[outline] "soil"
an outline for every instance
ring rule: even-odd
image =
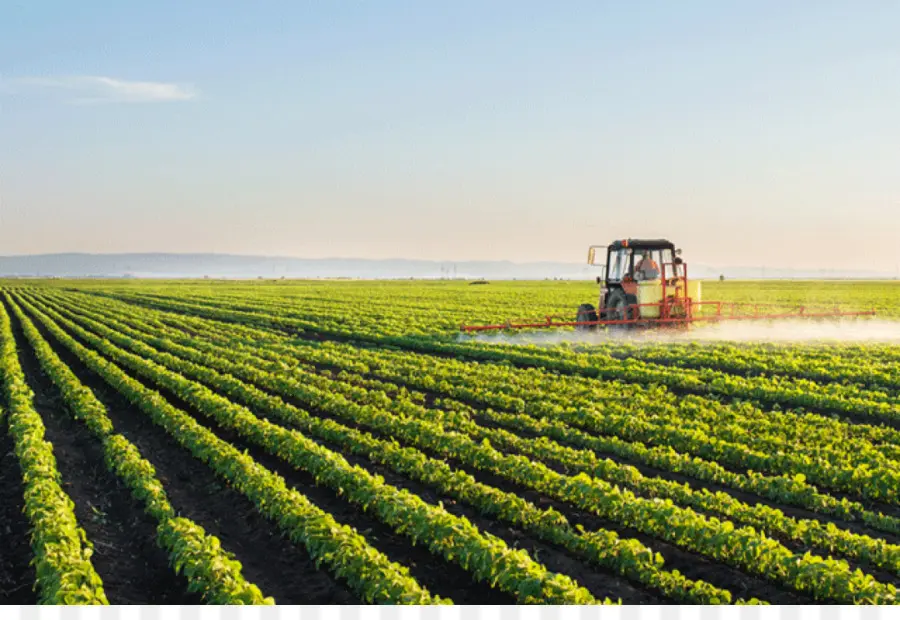
[[[366,459],[344,454],[351,464],[361,466],[374,474],[383,476],[389,484],[412,492],[431,504],[442,502],[445,508],[452,513],[467,519],[478,527],[481,531],[490,533],[504,540],[513,548],[525,548],[533,558],[538,558],[549,570],[563,573],[573,578],[599,598],[621,599],[625,604],[658,603],[664,600],[616,575],[604,573],[588,565],[578,557],[572,557],[565,549],[559,549],[535,539],[516,528],[481,516],[475,509],[464,506],[426,486],[412,481]],[[322,445],[338,453],[343,453],[340,447],[318,442]],[[257,460],[270,460],[270,455],[258,455]],[[179,406],[185,409],[191,409],[186,403],[179,401]],[[179,400],[167,392],[169,400]],[[231,435],[230,442],[238,439]],[[218,427],[217,432],[222,433],[222,429]]]
[[[373,518],[328,489],[318,486],[311,475],[300,471],[272,456],[224,428],[169,391],[157,385],[152,385],[173,405],[187,412],[224,440],[249,453],[257,462],[285,478],[288,484],[302,493],[322,509],[330,513],[340,522],[355,528],[390,559],[408,567],[413,576],[433,593],[451,598],[457,604],[509,604],[514,602],[512,597],[492,588],[487,584],[475,583],[470,574],[457,565],[449,563],[433,555],[425,547],[413,546],[406,536],[395,533],[392,529]],[[73,366],[78,363],[70,358],[65,361]]]
[[[344,454],[345,458],[353,465],[361,466],[374,474],[382,476],[387,483],[415,494],[433,505],[440,504],[450,513],[468,520],[482,531],[504,540],[510,548],[526,550],[533,559],[551,571],[565,574],[587,589],[599,600],[608,597],[614,601],[621,599],[623,604],[664,604],[669,601],[663,595],[651,593],[642,584],[632,584],[626,579],[612,573],[594,567],[565,549],[540,540],[509,523],[482,516],[478,510],[438,491],[394,472],[389,468],[360,457]],[[339,452],[337,447],[331,448]]]
[[[897,538],[892,534],[879,531],[856,523],[848,522],[825,515],[821,515],[793,506],[781,504],[752,494],[722,487],[722,490],[740,499],[746,498],[781,509],[785,514],[799,518],[814,518],[828,522],[832,522],[839,526],[864,535],[872,535],[886,539],[890,542],[896,542]],[[317,332],[284,329],[275,326],[250,323],[254,328],[282,335],[288,335],[315,341],[332,341],[356,344],[360,346],[396,350],[395,346],[381,346],[376,343],[366,342],[356,342],[348,338],[333,336]],[[866,498],[856,493],[848,493],[833,489],[824,489],[824,491],[840,500],[845,499],[856,501],[877,512],[900,518],[900,506]],[[629,463],[639,468],[643,473],[651,475],[660,475],[669,479],[690,482],[693,478],[669,472],[652,473],[654,469],[641,464]],[[696,394],[712,398],[709,394],[675,388],[668,388],[673,394]],[[440,352],[430,352],[424,355],[456,359],[460,357],[456,354]],[[849,419],[855,417],[847,413],[836,413],[823,410],[812,411],[826,415],[838,415]],[[874,419],[858,415],[855,422],[865,424],[875,423]],[[727,470],[738,473],[746,473],[742,470],[725,463],[719,464]],[[712,489],[720,487],[714,484],[695,481],[695,483]],[[514,365],[525,367],[540,366],[535,364],[510,362]],[[183,314],[204,318],[202,314],[185,310]],[[223,323],[241,323],[224,318],[214,319]],[[605,455],[619,462],[628,463],[626,460],[610,455]],[[425,393],[432,400],[438,393]],[[466,402],[472,407],[481,407],[478,403]],[[324,369],[326,365],[316,364],[317,368]],[[132,300],[136,305],[143,305],[137,300]],[[176,314],[180,311],[167,310]],[[155,304],[150,307],[158,309]]]
[[[14,443],[8,432],[8,419],[5,414],[0,423],[0,605],[35,605],[37,600],[37,593],[32,590],[35,580],[35,570],[30,564],[33,555],[30,546],[30,525],[23,511],[24,499],[21,471],[14,450]]]
[[[352,527],[365,536],[370,545],[382,552],[391,560],[408,567],[412,576],[432,593],[449,598],[457,604],[515,604],[513,597],[483,584],[475,582],[470,574],[454,563],[450,563],[434,555],[423,545],[415,545],[404,535],[394,532],[392,528],[364,512],[329,489],[318,485],[312,475],[298,469],[252,444],[236,434],[224,428],[166,389],[153,385],[172,405],[186,412],[202,423],[219,437],[243,451],[247,451],[254,460],[270,470],[282,476],[289,486],[300,492],[320,508],[334,516],[338,522]]]
[[[86,366],[73,354],[53,340],[38,322],[33,321],[61,359],[106,407],[116,429],[137,446],[143,456],[153,464],[172,504],[180,516],[193,520],[210,534],[219,538],[224,549],[232,553],[241,564],[244,577],[259,586],[265,596],[272,596],[278,604],[359,604],[360,599],[326,572],[318,569],[304,548],[281,536],[277,526],[260,515],[253,504],[244,496],[216,477],[213,471],[180,446],[160,427],[154,425],[149,418]]]
[[[604,520],[510,483],[504,479],[480,472],[470,471],[478,481],[519,495],[542,507],[553,507],[567,516],[573,524],[581,524],[587,529],[613,529],[624,537],[636,538],[665,556],[668,570],[676,569],[693,579],[701,579],[730,590],[737,597],[747,598],[755,596],[773,603],[790,604],[804,604],[810,602],[809,598],[733,568]],[[659,596],[629,585],[620,578],[602,573],[569,556],[566,552],[537,541],[515,528],[480,517],[478,513],[407,479],[365,460],[348,457],[350,461],[385,477],[392,484],[409,489],[429,501],[443,501],[448,510],[467,518],[484,530],[499,536],[512,545],[523,547],[536,554],[551,570],[559,570],[570,575],[598,596],[621,597],[624,602],[654,602]],[[753,495],[694,481],[691,486],[703,486],[725,491],[740,499],[751,503],[760,501],[781,509],[788,515],[828,521],[865,533],[871,531],[856,524],[847,524],[800,509],[776,504]],[[283,475],[292,483],[303,484],[302,480],[293,479],[285,473],[284,466],[259,450],[250,453]],[[669,479],[691,482],[691,478],[638,465],[646,475],[661,475]],[[345,340],[324,335],[306,332],[293,335],[318,340]],[[224,438],[243,448],[242,442],[219,429],[213,429]],[[427,586],[432,578],[423,573],[420,580]],[[257,326],[275,332],[287,331],[264,326]],[[447,460],[455,467],[464,468],[460,464]],[[411,558],[397,560],[408,564]],[[312,494],[318,489],[313,485]]]
[[[106,595],[111,604],[197,604],[202,602],[199,596],[188,592],[187,580],[169,567],[167,555],[156,543],[156,522],[143,512],[143,506],[105,465],[102,446],[85,425],[74,420],[63,403],[59,391],[41,369],[33,351],[22,333],[18,321],[13,319],[13,331],[26,380],[35,394],[34,406],[44,422],[46,440],[51,443],[62,480],[62,488],[74,502],[76,518],[94,547],[92,562],[103,582]]]
[[[667,564],[694,579],[701,579],[730,590],[738,597],[748,598],[754,596],[775,603],[795,603],[806,600],[803,596],[789,591],[784,591],[762,580],[680,549],[662,541],[629,531],[627,536],[637,538],[655,550],[662,552],[667,559]],[[392,483],[409,488],[428,501],[447,500],[447,506],[455,509],[481,527],[504,538],[501,532],[505,532],[514,541],[517,537],[521,545],[534,551],[543,559],[553,558],[554,554],[547,545],[531,539],[515,529],[481,518],[473,510],[463,510],[449,498],[439,498],[433,491],[400,476],[392,475],[383,468],[367,464]],[[589,589],[599,596],[617,596],[610,582],[619,581],[616,577],[607,576],[599,581],[595,571],[583,565],[571,576],[580,582],[591,582],[593,587]],[[523,496],[540,506],[546,506],[549,500],[537,493],[518,487],[499,477],[491,476],[486,483],[497,488]],[[555,501],[550,503],[563,514],[575,514],[579,517],[571,522],[587,526],[603,521],[598,518]],[[630,586],[620,587],[618,594],[626,602],[651,602],[654,596]],[[580,562],[557,551],[556,562],[557,570],[572,569]],[[626,535],[617,524],[605,523],[594,527],[618,530],[622,535]],[[330,417],[322,411],[306,409],[323,417]],[[478,472],[475,479],[480,479],[484,475]],[[352,459],[360,465],[363,459]],[[452,464],[463,470],[459,463]],[[304,405],[294,400],[297,405]],[[264,460],[266,455],[259,455]]]
[[[774,604],[803,604],[811,601],[801,594],[783,589],[762,579],[746,574],[741,571],[707,559],[698,554],[684,550],[664,541],[608,521],[559,501],[554,500],[534,491],[511,482],[502,477],[469,468],[457,461],[434,453],[428,450],[422,450],[428,455],[445,461],[453,467],[467,472],[480,482],[522,497],[540,508],[553,508],[567,517],[573,526],[582,525],[588,531],[600,529],[614,530],[624,538],[635,538],[664,556],[667,570],[677,569],[689,578],[703,580],[732,592],[736,598],[747,598],[756,597]],[[331,417],[323,412],[306,409],[322,417]]]

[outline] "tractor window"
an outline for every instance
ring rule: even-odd
[[[637,252],[635,257],[634,274],[635,279],[640,281],[655,280],[661,277],[661,267],[660,265],[662,258],[660,250],[642,250]]]
[[[623,248],[615,251],[610,251],[609,270],[608,280],[612,281],[621,281],[630,269],[630,262],[631,250]]]
[[[664,265],[665,273],[667,278],[677,277],[677,271],[672,265],[674,257],[672,250],[668,249],[659,250],[659,261],[658,259],[661,271]]]

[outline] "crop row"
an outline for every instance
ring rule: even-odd
[[[526,458],[503,454],[460,433],[447,432],[425,420],[397,416],[382,412],[385,433],[488,471],[507,476],[544,493],[650,534],[811,594],[819,598],[848,601],[873,600],[893,601],[894,586],[880,584],[870,576],[848,570],[846,563],[809,555],[794,555],[775,541],[759,534],[751,528],[736,528],[730,523],[705,518],[692,511],[680,508],[669,503],[643,499],[603,481],[582,474],[572,477],[562,475]],[[294,396],[315,403],[320,409],[337,416],[343,415],[359,421],[375,408],[356,405],[333,392],[320,391],[296,381],[292,386]],[[145,345],[132,347],[144,356],[162,359],[166,356]],[[168,357],[173,367],[188,368],[189,363]],[[67,323],[79,335],[84,330]]]
[[[28,303],[23,301],[24,306],[48,331],[56,340],[171,435],[177,442],[251,500],[263,515],[276,522],[290,540],[304,545],[312,558],[343,580],[367,602],[427,604],[448,602],[432,595],[413,579],[406,568],[391,561],[379,551],[370,546],[362,536],[347,526],[338,523],[297,491],[287,486],[283,478],[261,466],[249,456],[218,437],[184,412],[172,406],[158,393],[146,387],[120,369],[117,364],[82,345],[57,326],[51,319]]]
[[[116,434],[105,408],[58,357],[19,308],[13,304],[12,308],[42,368],[60,390],[67,407],[101,442],[107,467],[119,477],[135,498],[144,503],[146,513],[157,522],[157,543],[167,552],[170,564],[178,572],[183,572],[188,579],[190,591],[202,593],[205,601],[211,604],[273,604],[274,600],[263,596],[258,587],[246,581],[241,572],[241,565],[230,557],[221,547],[220,541],[194,522],[177,516],[151,463],[142,457],[137,447],[120,434]]]
[[[822,407],[877,422],[882,419],[892,419],[894,410],[900,411],[900,405],[868,397],[868,393],[854,386],[823,386],[806,381],[763,377],[744,378],[710,369],[696,371],[643,363],[637,360],[617,360],[607,355],[579,353],[543,347],[488,345],[475,342],[452,342],[409,336],[367,335],[322,317],[301,319],[235,309],[206,302],[200,304],[171,300],[147,301],[143,295],[142,302],[157,308],[188,312],[199,316],[259,326],[303,330],[339,338],[347,338],[387,346],[397,346],[415,352],[545,369],[554,372],[637,385],[663,385],[670,389],[703,395],[761,401],[774,407]],[[777,441],[779,434],[801,444],[812,438],[835,438],[836,426],[822,416],[755,410],[753,423],[769,426],[777,422],[778,432],[765,436],[766,440]],[[900,459],[900,450],[895,446],[900,433],[893,429],[862,425],[861,434],[879,436],[891,441],[883,448],[886,459]],[[871,459],[879,456],[870,447],[864,452],[849,451],[849,454]],[[855,437],[854,431],[846,430],[839,438]],[[746,433],[753,439],[762,435],[755,428],[753,433]],[[696,414],[701,415],[708,407],[699,407]],[[818,428],[812,435],[807,430]],[[736,427],[733,432],[747,430]]]
[[[145,325],[142,332],[107,317],[105,324],[125,334],[199,364],[205,363],[225,372],[259,383],[286,396],[296,394],[296,388],[286,384],[283,377],[288,376],[303,385],[317,387],[325,392],[338,393],[365,404],[374,404],[396,413],[436,421],[445,427],[465,433],[477,441],[486,440],[506,451],[514,451],[540,460],[560,463],[570,471],[580,471],[632,489],[644,496],[669,498],[680,504],[723,516],[799,542],[865,562],[900,575],[900,548],[881,540],[855,534],[815,520],[786,518],[782,512],[764,505],[749,506],[723,493],[711,493],[704,489],[693,491],[684,485],[661,479],[645,477],[634,467],[620,465],[608,459],[600,461],[592,450],[574,450],[555,443],[554,438],[570,443],[583,443],[588,448],[593,447],[583,433],[569,427],[533,418],[516,419],[510,426],[538,438],[529,439],[495,428],[477,424],[471,419],[480,417],[491,426],[500,420],[489,409],[480,416],[478,411],[466,408],[461,416],[426,409],[398,395],[388,398],[383,390],[391,386],[376,382],[371,391],[348,385],[355,377],[342,373],[341,381],[334,381],[297,367],[289,369],[290,360],[286,358],[270,361],[229,348],[222,348],[182,335],[178,331],[155,328]],[[131,315],[128,322],[140,328],[140,321]]]
[[[328,419],[320,419],[264,393],[245,383],[203,369],[199,364],[178,363],[174,358],[160,356],[153,359],[176,369],[186,376],[194,376],[257,411],[273,415],[311,435],[391,467],[397,472],[427,484],[450,496],[476,506],[484,513],[512,523],[543,540],[559,545],[588,560],[679,600],[697,603],[718,603],[731,601],[730,593],[701,582],[693,582],[678,574],[663,570],[660,558],[637,541],[620,539],[614,532],[602,530],[579,534],[558,511],[538,509],[532,504],[514,495],[477,482],[465,472],[454,470],[441,460],[430,458],[418,450],[375,438]],[[272,388],[285,388],[282,378],[274,373],[262,374],[254,372],[253,362],[237,366],[224,359],[222,350],[204,349],[205,353],[178,346],[181,356],[190,355],[193,362],[204,362],[215,368],[225,367],[243,379]],[[135,343],[124,337],[130,332],[140,338],[140,334],[117,322],[107,320],[106,325],[118,329],[122,344]],[[159,344],[178,337],[177,333],[165,333],[145,341]],[[352,422],[370,425],[370,417],[344,417]],[[109,337],[115,341],[116,335],[108,332]]]
[[[855,534],[815,520],[786,518],[781,511],[759,504],[751,507],[723,493],[711,493],[704,489],[693,491],[684,485],[661,479],[645,477],[634,467],[620,465],[612,461],[598,459],[593,451],[567,448],[556,443],[555,438],[575,444],[585,435],[568,427],[531,418],[513,425],[515,429],[532,434],[539,439],[527,439],[502,430],[479,425],[471,420],[479,414],[472,409],[458,415],[428,410],[400,397],[386,398],[382,385],[376,385],[373,392],[320,376],[298,368],[288,369],[289,359],[270,362],[262,358],[215,346],[183,335],[177,331],[150,327],[131,315],[127,322],[144,330],[140,331],[107,316],[103,324],[120,332],[199,364],[206,364],[288,396],[297,393],[297,388],[284,380],[285,375],[302,385],[313,385],[325,392],[338,393],[363,403],[379,404],[392,412],[440,422],[444,427],[465,433],[477,441],[486,440],[506,451],[514,451],[542,461],[556,461],[571,471],[580,471],[632,489],[643,496],[668,498],[680,504],[723,516],[805,544],[866,562],[895,574],[900,574],[900,548],[881,540]],[[245,387],[229,390],[239,395],[247,392]],[[486,422],[496,422],[497,418],[486,412]]]
[[[685,398],[673,400],[653,390],[642,396],[632,393],[623,400],[621,386],[567,381],[537,373],[513,372],[501,365],[480,366],[414,355],[393,354],[385,364],[369,351],[335,347],[339,351],[354,351],[352,360],[365,362],[382,378],[407,382],[421,389],[436,390],[486,406],[551,418],[594,432],[675,449],[736,467],[779,474],[785,471],[802,474],[811,480],[842,491],[869,498],[891,500],[897,497],[900,475],[878,450],[883,444],[860,437],[856,444],[841,436],[840,428],[826,427],[810,434],[823,435],[824,444],[813,447],[807,452],[797,445],[755,446],[761,433],[741,417],[749,407],[745,405],[726,405],[700,399]],[[294,354],[307,354],[312,347],[324,348],[321,343],[300,348],[294,343]],[[713,416],[711,420],[700,426],[696,416]],[[553,402],[553,393],[568,403]],[[735,418],[731,425],[725,424],[728,417]],[[803,426],[802,420],[795,420],[796,426]],[[769,434],[777,441],[778,434],[773,432]],[[878,429],[872,429],[872,433],[879,437]]]
[[[76,326],[51,310],[47,310],[48,314],[98,350],[166,389],[242,437],[314,476],[318,482],[340,493],[349,501],[371,512],[381,520],[412,540],[424,544],[433,552],[473,573],[474,577],[513,595],[522,603],[588,604],[597,602],[586,590],[564,575],[552,573],[532,560],[524,550],[512,550],[500,539],[480,531],[466,520],[455,516],[440,507],[429,504],[417,496],[389,485],[359,467],[352,466],[341,456],[317,444],[295,430],[289,430],[257,417],[245,408],[237,405],[206,388],[143,357],[129,353]]]
[[[529,424],[535,420],[602,433],[598,435],[570,432],[568,437],[579,437],[589,441],[588,447],[669,471],[688,474],[699,479],[758,494],[777,501],[796,505],[844,519],[861,520],[873,527],[894,532],[899,531],[896,519],[873,513],[859,504],[820,493],[796,476],[765,476],[751,472],[744,474],[726,470],[716,462],[703,460],[672,450],[673,442],[681,448],[697,446],[699,452],[708,444],[702,441],[688,442],[692,437],[683,430],[680,419],[675,417],[669,426],[660,428],[633,416],[596,413],[545,405],[538,401],[526,408],[522,399],[515,399],[513,410],[525,410],[525,414],[499,412],[494,418],[515,424]],[[280,364],[293,363],[302,359],[360,373],[369,372],[384,379],[419,389],[437,390],[449,396],[489,407],[507,404],[509,397],[492,392],[506,382],[518,379],[521,373],[512,374],[505,368],[466,365],[451,361],[399,353],[353,350],[352,359],[339,345],[321,344],[288,345],[269,341],[262,347],[258,346],[265,334],[243,327],[219,325],[204,328],[195,321],[179,323],[181,329],[200,330],[204,337],[234,349],[241,348]],[[764,455],[744,452],[730,462],[745,465],[751,456]],[[519,393],[527,397],[531,388],[526,384],[518,387]],[[564,395],[577,403],[578,393],[562,391]],[[467,374],[470,368],[476,368],[479,374]],[[164,323],[156,322],[156,329],[164,329]],[[649,441],[658,445],[645,446],[641,441]],[[758,460],[749,462],[756,468],[761,464]]]
[[[758,347],[740,347],[732,345],[706,346],[630,346],[626,344],[596,347],[616,357],[632,357],[642,361],[697,369],[712,368],[734,374],[767,375],[784,375],[824,383],[853,383],[865,388],[869,395],[877,393],[888,399],[900,389],[900,367],[888,364],[873,364],[871,360],[849,359],[837,354],[816,357],[806,354],[798,354],[788,349],[769,350]]]
[[[0,375],[7,406],[8,430],[13,439],[14,449],[22,475],[24,490],[24,510],[31,527],[31,544],[34,556],[38,602],[42,604],[108,604],[101,579],[91,561],[93,550],[84,531],[76,521],[72,499],[63,490],[52,445],[44,439],[45,429],[41,418],[33,406],[33,392],[27,384],[18,358],[9,315],[0,303]]]

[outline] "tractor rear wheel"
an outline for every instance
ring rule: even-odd
[[[598,316],[596,310],[592,304],[581,304],[578,309],[576,317],[576,322],[598,321]],[[576,325],[575,328],[578,331],[592,331],[596,329],[597,325]]]

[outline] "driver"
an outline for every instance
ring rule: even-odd
[[[651,280],[659,278],[660,272],[658,264],[653,260],[650,251],[644,251],[640,260],[635,266],[635,274],[637,279],[646,280]]]

